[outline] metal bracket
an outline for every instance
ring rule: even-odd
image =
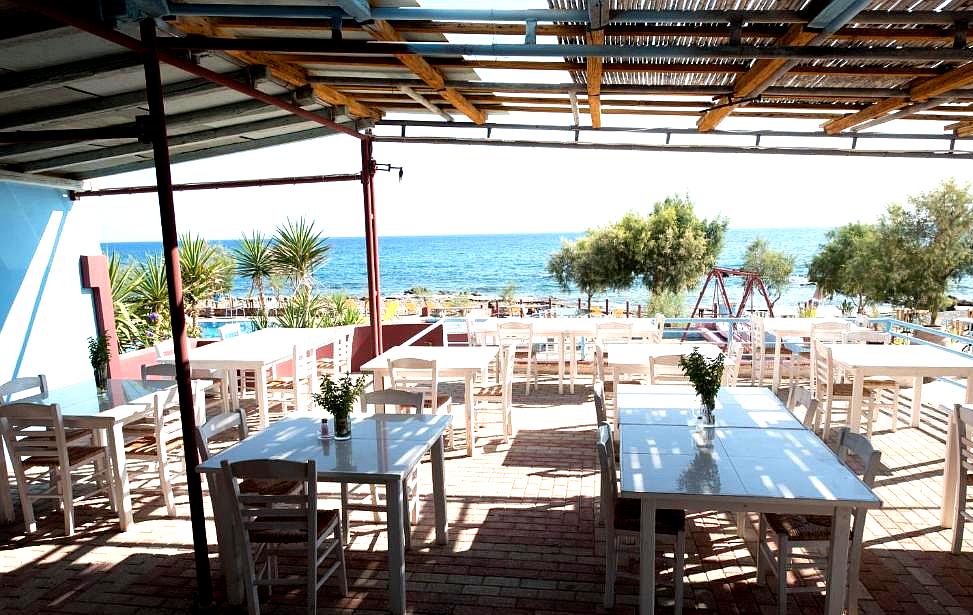
[[[572,132],[574,132],[574,141],[577,142],[579,141],[580,131],[581,130],[576,129]]]
[[[537,19],[528,19],[526,22],[526,29],[525,44],[530,45],[536,44],[537,34],[536,36],[537,24]]]
[[[759,147],[760,146],[761,138],[762,135],[761,134],[757,134],[755,137],[755,147]]]
[[[487,127],[487,133],[486,137],[487,139],[491,138],[492,134],[492,127]]]

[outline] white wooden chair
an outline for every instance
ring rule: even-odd
[[[512,392],[515,350],[513,346],[504,346],[500,352],[500,366],[497,381],[492,383],[487,382],[474,387],[473,393],[474,401],[474,413],[473,420],[479,425],[485,424],[481,417],[487,414],[500,414],[501,433],[504,443],[508,443],[513,432],[512,423]],[[473,434],[468,434],[469,438]]]
[[[763,317],[755,314],[751,316],[750,323],[750,332],[751,386],[763,386],[767,358],[766,345],[766,333]]]
[[[319,373],[332,373],[336,378],[351,372],[352,360],[353,339],[354,331],[350,328],[338,334],[332,346],[332,356],[323,358],[317,360],[317,366]]]
[[[532,380],[536,390],[538,375],[533,343],[533,325],[529,323],[515,322],[501,322],[498,326],[498,341],[500,346],[515,345],[515,367],[520,366],[524,367],[525,385],[525,393],[530,394]]]
[[[45,375],[41,374],[36,376],[23,377],[15,378],[0,385],[0,403],[6,403],[27,397],[45,398],[48,393],[48,387]]]
[[[721,386],[737,387],[740,367],[743,357],[743,348],[741,343],[736,341],[730,341],[724,357],[724,368],[721,380]]]
[[[65,535],[74,535],[74,522],[75,484],[94,484],[94,492],[106,493],[113,510],[116,503],[106,446],[68,446],[61,410],[57,404],[50,405],[15,402],[0,406],[0,432],[10,456],[27,533],[36,533],[36,522],[33,507],[34,502],[41,499],[58,499],[63,512]],[[88,475],[75,476],[75,471],[90,464],[94,470]]]
[[[832,531],[832,517],[825,515],[801,515],[764,513],[760,517],[758,536],[758,583],[763,583],[768,570],[774,573],[777,579],[778,614],[785,615],[787,611],[787,593],[809,592],[820,593],[822,589],[818,585],[796,588],[787,586],[787,571],[797,567],[806,567],[806,561],[816,562],[822,571],[826,570]],[[861,480],[871,488],[878,469],[881,455],[863,435],[852,433],[848,428],[842,428],[839,435],[838,454],[844,461],[849,453],[858,457],[863,468]],[[857,614],[863,530],[868,509],[857,508],[852,511],[853,518],[848,577],[847,611],[849,615]],[[776,555],[770,547],[767,538],[768,528],[775,537],[777,548]],[[813,554],[813,550],[823,550],[824,556]],[[803,553],[796,555],[792,552],[795,548],[802,549]],[[795,565],[794,559],[805,560],[799,565]]]
[[[790,342],[785,341],[784,345],[789,352],[782,357],[781,373],[788,373],[789,385],[787,405],[790,406],[792,402],[792,397],[800,379],[806,373],[813,390],[815,376],[811,358],[812,350],[811,345],[815,340],[830,344],[846,342],[849,334],[850,323],[846,321],[826,321],[812,324],[808,343],[806,344],[801,340]]]
[[[191,378],[198,379],[212,380],[215,384],[208,388],[206,392],[219,392],[223,412],[229,411],[229,380],[226,370],[216,369],[195,369],[190,366]],[[162,365],[174,365],[173,342],[170,338],[153,346],[156,357],[156,363]],[[175,368],[168,372],[160,368],[156,370],[153,365],[148,375],[171,379],[175,379]],[[142,380],[147,379],[143,371]],[[200,421],[205,421],[205,413]]]
[[[853,383],[842,382],[834,363],[830,346],[820,340],[812,340],[812,374],[814,385],[814,397],[823,408],[822,440],[828,441],[835,414],[835,402],[845,403],[849,412],[853,396]],[[874,419],[875,389],[863,382],[861,418],[866,422],[867,436],[872,437]],[[817,430],[818,423],[816,419],[813,429]],[[820,410],[816,417],[821,418]],[[857,430],[858,426],[850,426]]]
[[[233,322],[222,325],[218,328],[218,334],[221,341],[233,338],[241,335],[242,333],[241,327],[239,322]]]
[[[306,410],[311,406],[312,394],[317,393],[319,384],[318,375],[318,364],[314,349],[295,345],[292,352],[292,361],[293,375],[288,377],[275,377],[267,382],[267,396],[269,401],[280,403],[283,410],[291,407],[298,411]]]
[[[818,402],[814,397],[810,388],[802,386],[798,386],[795,390],[789,409],[792,411],[798,407],[804,408],[804,414],[802,420],[802,424],[809,429],[813,429],[817,422]]]
[[[633,338],[632,330],[633,328],[631,323],[627,323],[612,321],[596,322],[594,344],[595,350],[595,361],[600,360],[597,350],[599,347],[602,351],[600,356],[602,361],[607,353],[605,349],[606,344],[613,343],[630,343]],[[594,383],[597,378],[597,367],[592,373],[592,382]],[[602,373],[605,371],[602,365]]]
[[[174,404],[163,404],[164,395],[159,394],[154,395],[152,413],[146,420],[124,426],[123,431],[125,438],[125,452],[127,461],[145,461],[155,464],[159,476],[160,488],[169,517],[175,517],[176,511],[170,468],[171,456],[182,448],[182,432],[179,407]]]
[[[865,377],[865,383],[876,391],[876,401],[878,405],[888,409],[892,420],[891,431],[897,431],[899,410],[899,403],[902,385],[897,378],[879,375]],[[891,343],[892,336],[890,332],[882,331],[866,330],[868,331],[855,331],[849,332],[846,338],[846,343],[853,343],[875,345],[883,345]],[[887,403],[882,403],[886,396],[892,400]]]
[[[617,554],[620,537],[634,537],[637,545],[640,533],[641,503],[639,499],[620,498],[616,471],[614,446],[609,425],[603,424],[598,427],[597,449],[600,467],[600,515],[605,535],[605,549],[606,561],[604,607],[611,608],[614,604],[614,587],[618,571]],[[673,576],[674,580],[674,611],[677,615],[682,612],[685,547],[685,512],[681,510],[658,509],[656,515],[656,534],[671,536],[675,539]]]
[[[339,511],[333,510],[318,510],[317,505],[317,475],[314,460],[303,463],[279,460],[256,460],[231,463],[224,460],[221,465],[225,493],[234,500],[232,526],[243,552],[245,596],[249,615],[260,615],[258,587],[279,585],[306,586],[306,612],[310,615],[316,614],[318,589],[330,578],[336,574],[342,595],[347,595],[347,581]],[[302,485],[302,494],[275,495],[249,494],[241,492],[239,481],[247,480],[296,481]],[[303,552],[305,559],[304,576],[279,577],[278,556],[289,551],[298,554]],[[325,569],[321,570],[330,557],[333,561]]]
[[[443,413],[452,415],[452,399],[450,395],[439,393],[439,372],[436,361],[416,358],[404,357],[389,360],[389,371],[392,388],[424,395],[424,409],[429,409],[434,415]],[[447,431],[447,446],[452,449],[454,445],[453,428],[451,424]]]
[[[159,363],[154,365],[142,365],[140,369],[142,380],[175,380],[176,376],[175,369],[175,365],[171,363]],[[204,394],[194,396],[194,406],[196,419],[196,423],[200,424],[206,421],[206,408],[205,391]],[[225,386],[225,381],[221,379],[216,381],[207,391],[215,389],[219,389],[224,405],[228,403],[228,393]]]
[[[971,517],[966,511],[967,495],[971,472],[973,472],[973,416],[973,409],[957,403],[952,410],[952,419],[954,423],[954,429],[952,445],[959,451],[959,465],[956,469],[955,475],[956,505],[953,512],[954,516],[953,534],[951,550],[953,554],[960,554],[962,550],[962,543],[965,526],[965,522]]]

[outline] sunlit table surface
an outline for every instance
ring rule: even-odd
[[[696,426],[701,402],[691,385],[623,385],[618,386],[617,424]],[[769,389],[762,387],[722,387],[718,393],[715,414],[717,427],[766,428],[804,430],[804,426],[780,401]]]

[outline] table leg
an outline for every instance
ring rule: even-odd
[[[473,381],[474,373],[468,371],[465,376],[465,417],[467,433],[467,456],[474,456],[476,453],[475,440],[476,442],[476,423],[473,402]]]
[[[957,494],[957,472],[961,462],[959,449],[955,444],[957,426],[955,422],[955,413],[951,412],[948,425],[948,432],[946,446],[945,466],[943,482],[943,495],[941,509],[941,518],[940,525],[945,528],[953,527],[955,515]]]
[[[241,373],[234,369],[226,369],[226,379],[229,392],[230,403],[233,409],[240,407],[240,391],[243,381]]]
[[[569,390],[572,395],[575,391],[575,381],[577,373],[577,340],[573,334],[567,337],[570,341],[571,355],[570,378],[570,385]]]
[[[558,336],[559,342],[558,355],[558,390],[559,394],[564,394],[564,383],[565,371],[564,367],[565,363],[565,352],[566,338],[563,334]]]
[[[912,427],[919,427],[921,415],[921,406],[922,398],[921,393],[923,382],[923,376],[916,376],[914,379],[912,407]]]
[[[444,437],[439,437],[434,444],[431,451],[432,463],[432,476],[435,520],[436,544],[448,545],[448,521],[445,491],[444,462]]]
[[[387,510],[388,552],[389,574],[389,609],[395,615],[403,615],[405,611],[405,568],[404,535],[402,512],[402,507],[395,504],[401,501],[402,493],[402,480],[395,479],[386,483]]]
[[[656,509],[655,500],[644,497],[641,501],[640,540],[640,572],[639,615],[653,615],[655,611],[655,583]]]
[[[256,371],[255,380],[256,394],[260,424],[261,428],[266,428],[269,423],[269,405],[267,391],[268,386],[265,369],[261,368]]]
[[[613,389],[613,394],[612,407],[615,417],[616,434],[619,423],[619,418],[620,414],[619,409],[619,399],[620,373],[621,365],[612,367]]]
[[[852,396],[848,411],[848,426],[852,433],[859,433],[860,429],[861,416],[864,394],[864,379],[860,370],[852,370],[853,385]],[[827,441],[830,431],[830,424],[825,425],[824,440]]]
[[[0,523],[12,523],[15,519],[7,461],[7,455],[6,448],[2,440],[0,440]]]
[[[121,531],[127,531],[134,522],[129,482],[128,480],[122,426],[121,422],[116,422],[107,432],[109,453],[111,460],[113,479],[113,487],[115,491],[115,498]]]
[[[844,611],[847,592],[850,542],[849,538],[850,530],[850,509],[841,507],[835,510],[832,527],[825,612],[829,615],[841,615]]]
[[[772,389],[774,393],[777,393],[780,385],[780,371],[782,342],[782,337],[778,335],[775,338],[774,363],[773,368]],[[761,376],[761,386],[762,384],[762,374]]]

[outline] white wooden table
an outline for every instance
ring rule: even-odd
[[[780,369],[781,365],[781,354],[784,337],[791,337],[810,338],[811,330],[814,325],[826,323],[842,323],[847,321],[843,319],[822,317],[810,318],[781,318],[775,317],[763,319],[765,333],[775,337],[772,389],[775,393],[779,390],[781,377]],[[763,360],[758,367],[758,382],[763,383]],[[851,324],[849,331],[863,331],[867,329],[858,325]]]
[[[721,350],[716,344],[701,342],[644,343],[610,343],[605,345],[605,365],[612,368],[615,390],[618,390],[620,375],[625,374],[640,374],[649,373],[651,383],[655,385],[655,367],[658,358],[676,358],[690,353],[697,348],[701,354],[708,358],[714,358],[720,354]]]
[[[46,396],[37,395],[11,400],[11,402],[28,403],[59,404],[65,427],[103,430],[109,454],[116,501],[120,502],[118,513],[120,530],[125,531],[134,523],[122,429],[124,425],[140,419],[151,413],[155,396],[160,396],[160,403],[166,406],[178,404],[178,395],[174,381],[109,379],[106,391],[100,394],[93,381],[85,382],[49,390]],[[3,483],[0,487],[0,521],[13,522],[13,509],[9,485]],[[206,388],[211,385],[210,381],[193,381],[194,396],[203,395]],[[6,454],[0,449],[0,477],[7,477]]]
[[[577,371],[577,359],[576,340],[580,337],[595,339],[597,324],[613,323],[631,324],[633,335],[637,337],[659,337],[658,326],[654,318],[603,318],[557,317],[553,318],[491,318],[476,322],[473,327],[473,332],[481,342],[498,334],[498,325],[505,322],[518,322],[532,324],[535,337],[557,338],[559,357],[558,361],[559,393],[564,393],[565,346],[570,344],[570,377],[569,390],[573,395]]]
[[[849,410],[849,425],[859,425],[863,396],[863,381],[868,376],[911,377],[914,383],[912,406],[912,427],[919,427],[921,412],[921,391],[924,377],[957,377],[966,378],[966,403],[973,403],[973,358],[924,344],[910,345],[889,344],[885,345],[835,344],[830,347],[834,363],[854,380],[852,403]]]
[[[262,431],[219,453],[197,467],[198,471],[213,474],[224,460],[232,462],[259,459],[272,459],[304,462],[314,459],[319,481],[328,482],[384,485],[386,489],[390,610],[397,615],[406,612],[405,579],[405,551],[402,497],[405,482],[426,452],[431,452],[436,544],[447,545],[447,517],[444,474],[444,434],[452,419],[444,415],[372,415],[352,420],[352,434],[350,440],[319,439],[321,415],[296,414],[276,422]],[[214,489],[215,478],[208,481],[221,545],[220,551],[227,580],[228,597],[232,605],[243,603],[240,554],[223,521],[230,519],[233,503],[228,500],[224,489]]]
[[[941,507],[941,521],[940,525],[946,528],[950,528],[954,526],[956,508],[958,505],[957,472],[969,473],[966,469],[962,467],[961,456],[961,450],[955,445],[956,435],[955,431],[957,428],[953,408],[949,407],[949,420],[946,445],[945,467],[943,481],[943,495]],[[969,403],[965,407],[970,408]]]
[[[669,508],[693,511],[768,512],[829,515],[833,517],[825,612],[831,615],[842,614],[846,595],[851,508],[880,508],[881,500],[849,470],[817,436],[805,429],[722,427],[697,428],[683,425],[639,424],[622,424],[620,430],[621,496],[641,499],[640,591],[639,612],[644,615],[655,613],[655,525],[657,509]]]
[[[495,346],[396,346],[386,351],[362,365],[360,371],[373,374],[373,386],[376,391],[385,389],[385,379],[390,377],[389,361],[401,358],[414,358],[426,360],[435,360],[440,377],[460,377],[464,379],[465,392],[464,399],[467,436],[467,456],[475,455],[476,426],[474,416],[473,382],[477,374],[486,370],[499,355],[499,347]]]
[[[192,368],[226,370],[230,383],[230,395],[233,406],[238,407],[238,387],[234,385],[233,371],[254,371],[257,402],[261,427],[268,425],[267,371],[278,365],[292,360],[295,345],[316,350],[334,344],[348,327],[316,328],[283,328],[271,327],[218,342],[192,348],[189,355]]]

